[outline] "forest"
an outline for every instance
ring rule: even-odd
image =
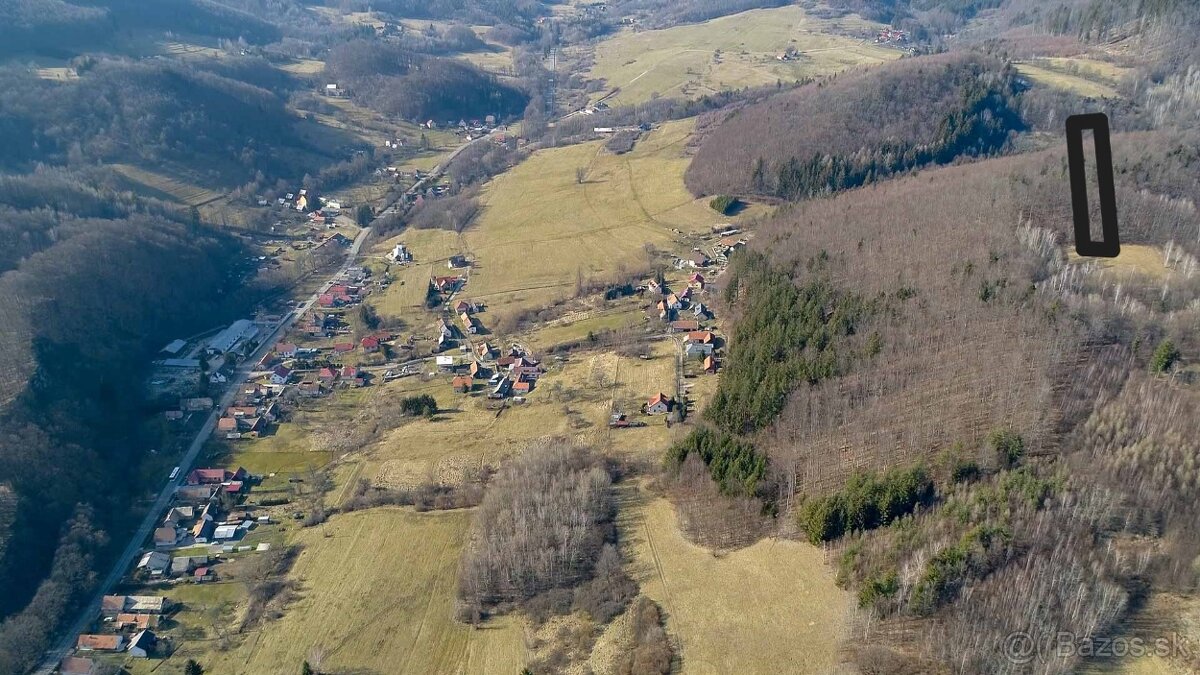
[[[813,542],[828,542],[838,561],[839,579],[882,624],[862,628],[856,659],[865,666],[922,672],[952,661],[955,673],[997,672],[1002,638],[1015,627],[1037,637],[1063,631],[1098,634],[1114,629],[1136,602],[1146,578],[1161,590],[1191,588],[1200,541],[1182,524],[1194,518],[1195,476],[1179,438],[1200,400],[1194,389],[1175,382],[1180,355],[1200,349],[1193,327],[1200,319],[1196,216],[1183,205],[1196,190],[1188,135],[1174,131],[1119,134],[1113,139],[1124,244],[1158,246],[1173,270],[1162,283],[1107,278],[1094,266],[1067,265],[1063,248],[1071,237],[1069,198],[1061,149],[939,168],[784,207],[761,228],[752,246],[776,269],[796,270],[792,284],[802,293],[816,271],[834,294],[878,299],[854,324],[861,357],[815,381],[797,380],[785,387],[785,403],[737,444],[707,434],[667,454],[675,462],[688,444],[702,456],[743,457],[752,444],[754,475],[777,491],[773,509]],[[747,352],[771,332],[736,304],[743,281],[735,272],[726,291],[736,320],[726,374],[757,363]],[[1113,553],[1113,543],[1146,537],[1136,565]],[[1047,673],[1070,672],[1076,660],[1050,654],[1036,664]],[[681,502],[681,517],[703,525],[704,508]],[[755,406],[762,388],[737,391],[737,406]],[[720,518],[754,523],[732,500]],[[1021,598],[1054,598],[1033,608]],[[776,353],[799,355],[795,346]]]
[[[148,3],[137,0],[0,0],[0,20],[8,30],[0,50],[0,56],[27,54],[69,58],[93,49],[114,47],[116,39],[135,31],[174,31],[215,38],[242,39],[258,45],[278,40],[282,34],[278,28],[253,14],[217,0],[158,0]]]
[[[292,127],[296,120],[279,94],[203,68],[164,61],[101,60],[91,64],[78,80],[66,83],[46,81],[17,68],[0,69],[0,82],[12,92],[0,102],[0,131],[8,141],[0,151],[0,166],[9,170],[27,170],[38,162],[82,168],[98,162],[158,163],[169,162],[200,168],[219,183],[235,186],[250,180],[258,171],[273,177],[294,177],[333,161],[297,137]],[[246,67],[228,74],[252,79],[258,69],[248,63]],[[297,163],[297,157],[307,157],[309,164]]]
[[[236,270],[242,247],[236,240],[155,214],[160,208],[97,191],[84,194],[109,210],[110,218],[11,207],[15,201],[31,206],[33,186],[23,195],[10,182],[8,214],[26,218],[30,241],[25,254],[0,276],[0,313],[8,338],[0,346],[0,429],[0,474],[7,478],[2,490],[8,507],[0,550],[0,582],[10,589],[0,605],[0,612],[9,617],[0,626],[0,672],[22,672],[39,654],[61,617],[90,587],[91,558],[103,552],[104,531],[123,528],[127,502],[137,496],[136,472],[148,444],[160,441],[147,423],[157,410],[141,393],[147,360],[166,340],[207,327],[245,302]]]
[[[714,113],[716,127],[706,134],[685,178],[691,191],[698,194],[758,194],[794,200],[851,188],[929,164],[945,164],[961,156],[993,154],[1003,148],[1011,133],[1021,129],[1014,72],[1000,60],[964,52],[897,61],[784,92],[753,105]]]
[[[528,98],[523,92],[468,64],[455,60],[427,56],[407,48],[401,43],[366,40],[357,40],[333,47],[326,61],[326,78],[348,89],[356,101],[381,112],[417,121],[432,119],[442,122],[461,119],[477,119],[490,114],[505,118],[519,114],[526,106]]]

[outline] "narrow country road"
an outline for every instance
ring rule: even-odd
[[[62,659],[73,650],[77,635],[85,631],[98,615],[102,598],[116,585],[141,551],[143,544],[173,498],[176,487],[184,481],[197,457],[214,430],[221,412],[232,403],[246,378],[264,354],[270,351],[296,320],[316,304],[320,295],[333,285],[336,279],[352,265],[371,230],[367,227],[360,231],[348,251],[346,259],[324,284],[262,340],[258,348],[238,366],[229,378],[230,385],[213,409],[178,463],[179,471],[175,479],[167,482],[148,511],[126,547],[96,589],[93,596],[75,620],[46,654],[41,665],[35,672],[39,675],[50,675]]]

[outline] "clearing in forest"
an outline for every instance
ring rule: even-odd
[[[876,63],[900,57],[900,51],[837,33],[847,32],[868,35],[880,26],[853,16],[832,20],[813,18],[797,5],[780,8],[753,10],[700,23],[648,31],[626,29],[595,47],[595,64],[587,76],[606,80],[606,90],[621,89],[609,102],[633,104],[649,100],[653,95],[697,97],[721,90],[766,85],[829,74],[854,66]]]
[[[1036,83],[1069,91],[1084,96],[1099,98],[1114,98],[1119,96],[1115,87],[1130,70],[1104,61],[1079,57],[1049,57],[1016,64],[1018,71]]]
[[[220,199],[223,196],[219,193],[165,174],[149,171],[130,164],[113,164],[109,166],[126,178],[147,188],[156,196],[190,206],[200,206]]]

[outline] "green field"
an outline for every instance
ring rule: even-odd
[[[720,90],[771,84],[833,73],[854,66],[877,63],[899,57],[902,52],[836,33],[844,30],[867,34],[878,26],[852,16],[834,21],[813,18],[796,5],[776,9],[754,10],[701,23],[648,31],[626,29],[595,47],[595,63],[588,76],[606,80],[606,90],[621,89],[611,100],[623,105],[643,102],[656,95],[697,97]],[[799,52],[799,58],[783,62],[776,58],[790,47]]]

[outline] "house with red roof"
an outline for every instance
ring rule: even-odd
[[[460,376],[453,377],[452,383],[452,387],[456,392],[465,393],[469,392],[473,388],[474,379],[469,376]]]
[[[354,347],[353,343],[349,342],[341,342],[333,344],[333,350],[335,354],[341,354],[348,353],[354,351]]]
[[[112,652],[121,651],[125,645],[125,637],[121,635],[82,634],[78,636],[76,648],[80,651],[105,651]]]
[[[356,366],[349,365],[342,368],[340,375],[341,379],[354,387],[359,387],[364,386],[366,382],[365,373]]]
[[[646,413],[651,415],[668,413],[674,405],[674,399],[662,393],[657,393],[647,401]]]
[[[240,467],[234,471],[218,468],[200,468],[192,470],[188,475],[186,479],[187,485],[207,485],[223,483],[229,480],[244,480],[248,474],[244,468]]]
[[[275,354],[282,358],[291,358],[295,357],[298,349],[297,344],[285,342],[281,342],[276,345],[274,350]]]
[[[372,353],[380,351],[380,341],[378,337],[372,336],[363,337],[360,343],[363,351],[366,353]]]
[[[454,276],[440,277],[434,276],[431,280],[432,285],[438,292],[449,293],[457,289],[462,277]]]
[[[338,370],[328,366],[321,369],[318,373],[318,379],[327,384],[337,380],[339,375]]]

